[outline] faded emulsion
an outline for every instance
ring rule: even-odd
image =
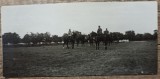
[[[6,6],[2,6],[1,12],[2,24],[2,29],[3,51],[3,75],[6,77],[44,77],[53,76],[51,77],[60,76],[97,76],[120,75],[153,75],[157,74],[157,34],[158,30],[157,17],[157,5],[156,1],[146,1],[144,2],[90,2],[68,3],[47,4],[35,5],[26,5]]]

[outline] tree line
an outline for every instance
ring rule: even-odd
[[[64,41],[63,40],[63,36],[53,35],[52,36],[49,32],[43,33],[32,33],[32,32],[28,34],[25,34],[23,38],[20,38],[19,34],[18,34],[14,32],[15,33],[7,32],[9,33],[4,33],[2,36],[3,44],[7,44],[9,43],[13,44],[24,43],[28,45],[31,44],[37,45],[38,44],[51,44],[52,42],[56,43]],[[127,31],[126,30],[125,34],[118,32],[110,32],[111,35],[111,33],[114,34],[119,35],[120,38],[121,36],[121,40],[124,39],[128,39],[130,41],[137,41],[152,40],[156,40],[157,38],[157,29],[156,31],[155,29],[153,34],[149,33],[145,33],[143,34],[137,33],[136,35],[135,31],[131,30]]]
[[[29,34],[25,34],[23,38],[20,38],[19,34],[18,34],[14,32],[15,33],[7,32],[9,33],[5,33],[2,35],[3,43],[4,44],[13,43],[11,44],[25,43],[28,45],[32,43],[32,44],[36,45],[37,44],[51,44],[51,42],[56,42],[54,43],[62,42],[62,37],[60,37],[57,35],[52,35],[48,32],[44,33],[32,33],[32,32]]]

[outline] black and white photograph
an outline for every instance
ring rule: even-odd
[[[158,24],[157,1],[139,1],[135,2],[81,2],[65,3],[45,4],[23,5],[1,6],[1,25],[3,48],[3,76],[8,77],[61,77],[84,76],[100,76],[123,75],[156,75],[158,66],[157,59],[158,59],[157,52],[157,40]]]

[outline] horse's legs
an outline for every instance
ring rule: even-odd
[[[65,41],[63,44],[63,48],[64,50]]]
[[[79,43],[77,40],[77,48]]]
[[[99,46],[100,42],[98,42],[98,49],[99,51]]]
[[[82,41],[82,46],[86,46],[84,44],[84,41]]]
[[[96,50],[99,50],[99,42],[97,40],[96,45]]]
[[[110,46],[112,42],[110,40],[109,42],[109,46]]]
[[[72,43],[72,49],[74,49],[74,40]]]
[[[93,40],[91,43],[92,47],[94,44]]]
[[[96,51],[97,49],[97,42],[95,42],[96,44]]]
[[[107,40],[108,44],[107,42],[108,46],[110,46],[110,42],[111,41]]]
[[[92,43],[90,41],[90,46],[92,46]]]
[[[67,44],[67,49],[69,49],[69,45],[68,47],[69,42],[65,43]]]
[[[107,42],[105,42],[105,50],[107,50]]]
[[[90,46],[93,46],[93,42],[90,42]]]
[[[91,42],[89,40],[89,46],[91,46]]]
[[[79,45],[79,41],[77,39],[77,48]]]

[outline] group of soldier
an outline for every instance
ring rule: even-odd
[[[80,41],[83,45],[85,41],[86,42],[89,42],[90,46],[93,45],[93,44],[95,41],[96,49],[99,49],[99,46],[100,42],[103,42],[105,46],[105,49],[107,49],[107,45],[109,42],[108,38],[109,39],[108,35],[109,37],[109,32],[107,28],[106,29],[104,32],[105,33],[102,33],[102,29],[101,26],[98,26],[97,33],[92,31],[91,33],[86,36],[82,35],[81,34],[80,32],[80,36],[76,36],[78,35],[73,31],[73,33],[70,28],[67,35],[67,37],[64,37],[63,40],[64,40],[63,47],[64,49],[64,45],[67,45],[67,48],[70,48],[68,46],[69,42],[70,42],[72,46],[72,50],[74,47],[75,40],[77,44],[77,47]]]
[[[103,33],[102,34],[102,30],[101,26],[98,26],[97,33],[97,35],[102,35]],[[69,28],[68,35],[68,36],[72,36],[71,28],[70,30]],[[104,34],[109,34],[109,32],[107,28],[106,29],[104,32]]]

